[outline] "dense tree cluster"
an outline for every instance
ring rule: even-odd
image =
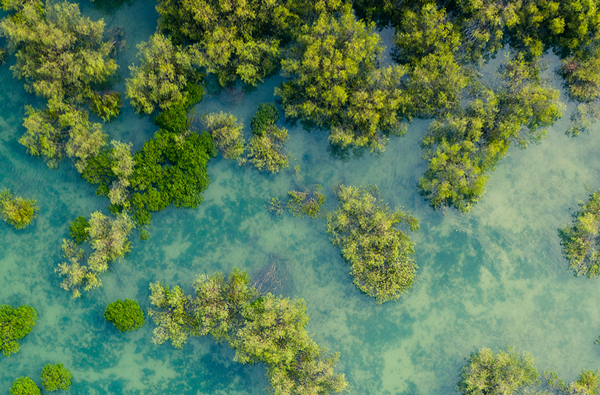
[[[84,228],[83,232],[88,236],[87,240],[91,251],[87,260],[85,251],[73,240],[63,239],[63,254],[66,261],[59,264],[56,271],[63,279],[61,286],[65,290],[73,292],[73,298],[81,297],[81,289],[88,291],[101,286],[99,275],[108,270],[109,263],[122,258],[130,249],[129,236],[135,225],[133,220],[125,213],[119,214],[113,219],[99,212],[93,212],[89,221],[89,227]]]
[[[476,353],[472,354],[468,360],[468,364],[462,369],[462,375],[461,380],[458,384],[457,389],[461,394],[468,395],[506,395],[519,393],[522,388],[538,384],[539,374],[534,366],[534,362],[530,355],[526,353],[522,355],[518,353],[513,349],[509,348],[505,351],[501,351],[496,354],[488,348],[483,348]]]
[[[414,257],[414,245],[406,233],[393,226],[404,223],[413,231],[418,229],[417,219],[399,210],[393,211],[382,200],[376,187],[346,187],[339,183],[333,190],[341,205],[334,212],[327,214],[327,230],[333,244],[340,247],[342,255],[350,264],[355,285],[369,296],[375,297],[378,303],[398,300],[402,293],[407,292],[411,287],[415,277],[417,268]]]
[[[24,125],[26,132],[18,141],[25,146],[31,155],[43,157],[49,167],[56,167],[61,160],[66,156],[74,159],[77,170],[83,172],[89,160],[99,153],[106,144],[107,136],[102,129],[101,124],[89,122],[89,114],[85,110],[52,97],[48,103],[48,108],[43,110],[27,106],[27,116],[24,120]]]
[[[35,324],[37,313],[33,307],[25,305],[15,308],[8,305],[0,305],[0,348],[5,356],[8,356],[19,351],[20,347],[17,341],[30,333]]]
[[[145,324],[145,320],[143,311],[136,300],[127,299],[123,300],[117,300],[109,304],[106,308],[104,314],[105,319],[113,324],[121,332],[133,331],[140,328]]]
[[[560,106],[558,102],[558,91],[549,88],[540,77],[540,69],[537,63],[531,64],[520,55],[509,59],[501,68],[499,84],[494,90],[480,87],[464,110],[449,113],[433,121],[422,143],[425,150],[424,158],[428,160],[428,169],[418,184],[422,193],[434,207],[448,206],[467,211],[481,198],[489,172],[493,170],[499,159],[503,157],[513,142],[525,148],[529,142],[540,140],[544,135],[544,129],[560,117]]]
[[[587,202],[580,202],[580,209],[573,214],[573,220],[572,224],[559,230],[559,235],[561,239],[562,251],[565,257],[569,262],[570,268],[576,276],[583,275],[590,277],[594,277],[600,275],[600,190],[590,194]]]
[[[552,51],[561,58],[561,66],[555,71],[561,76],[569,98],[577,104],[568,133],[574,135],[586,130],[592,122],[600,117],[600,84],[595,70],[600,63],[600,11],[595,3],[586,0],[550,1],[485,0],[447,1],[421,0],[417,2],[356,0],[354,6],[359,16],[375,21],[380,26],[395,27],[393,59],[406,69],[406,77],[401,84],[404,94],[411,98],[407,111],[408,116],[436,117],[423,141],[428,170],[420,182],[421,191],[434,207],[451,206],[467,212],[481,197],[489,174],[514,142],[524,147],[526,142],[543,137],[543,130],[561,116],[561,105],[558,101],[558,92],[540,77],[542,69],[540,62],[542,55]],[[500,70],[499,84],[483,83],[478,69],[508,45],[513,53],[506,60]]]
[[[22,229],[29,225],[35,216],[38,210],[35,199],[25,199],[19,196],[13,196],[8,189],[0,192],[0,214],[3,220],[18,229]]]
[[[196,336],[212,335],[217,341],[227,341],[236,351],[235,360],[243,364],[262,362],[266,364],[269,381],[275,394],[326,394],[343,392],[349,386],[343,374],[337,374],[333,370],[340,354],[330,354],[311,339],[305,329],[308,319],[303,301],[273,296],[269,294],[261,295],[251,286],[248,275],[235,269],[226,280],[220,272],[211,276],[200,275],[194,284],[194,294],[188,296],[177,286],[172,289],[161,283],[151,283],[151,302],[158,310],[149,310],[157,326],[154,331],[154,342],[161,344],[170,340],[175,347],[182,347],[189,335]]]
[[[9,50],[15,54],[17,61],[11,68],[17,78],[24,79],[27,90],[49,100],[45,110],[28,107],[24,125],[27,132],[20,140],[30,154],[44,157],[50,167],[55,167],[64,156],[74,158],[77,169],[82,172],[91,156],[97,155],[106,143],[106,136],[99,123],[90,123],[88,113],[80,106],[89,100],[93,110],[106,121],[117,115],[120,108],[120,96],[114,93],[101,97],[94,91],[94,87],[105,82],[117,70],[116,62],[110,58],[112,43],[103,40],[105,24],[102,20],[95,22],[81,15],[78,4],[65,2],[54,3],[35,0],[30,1],[3,1],[3,9],[15,12],[0,22],[0,32],[7,40]]]
[[[112,150],[104,152],[91,160],[82,176],[91,184],[98,184],[97,194],[111,197],[111,202],[116,210],[132,211],[132,216],[139,225],[149,224],[152,212],[162,210],[172,204],[176,207],[195,208],[202,202],[202,192],[206,189],[210,182],[206,167],[210,158],[217,155],[212,138],[208,133],[201,134],[189,132],[181,134],[160,130],[155,133],[154,138],[145,142],[143,148],[131,158],[129,147],[116,142]]]
[[[246,148],[248,153],[246,157],[239,160],[240,164],[249,164],[255,167],[259,170],[272,173],[276,173],[289,166],[288,156],[284,149],[284,145],[288,138],[288,131],[284,128],[278,128],[275,124],[279,118],[279,112],[273,103],[261,103],[251,122],[252,136]]]
[[[367,147],[372,151],[383,150],[390,135],[400,135],[403,131],[399,114],[408,102],[399,85],[405,72],[404,68],[395,66],[385,68],[379,67],[379,58],[383,50],[379,37],[374,31],[374,27],[356,19],[349,6],[343,6],[339,12],[322,12],[313,24],[302,26],[287,57],[282,60],[283,75],[290,78],[275,91],[281,98],[286,118],[290,120],[301,119],[305,126],[330,129],[330,144],[343,148]]]
[[[495,353],[488,348],[483,348],[469,357],[466,364],[462,369],[461,379],[458,384],[456,390],[464,395],[513,395],[527,393],[538,395],[595,395],[600,394],[600,373],[592,371],[582,371],[577,381],[566,384],[555,372],[545,372],[543,380],[539,380],[539,374],[534,365],[533,358],[527,353],[519,353],[510,347],[503,351]]]
[[[64,367],[62,363],[56,364],[48,364],[44,366],[42,371],[41,376],[42,385],[46,391],[68,390],[71,385],[71,379],[73,378],[73,374],[69,370]]]
[[[201,63],[198,52],[190,48],[182,48],[172,43],[170,39],[160,34],[154,34],[149,40],[138,45],[138,57],[141,61],[141,66],[130,66],[131,78],[127,80],[127,95],[137,112],[151,114],[157,107],[161,110],[174,110],[186,106],[200,100],[194,96],[194,92],[200,87],[193,88],[197,81],[197,69]]]
[[[200,0],[160,0],[156,8],[161,15],[159,23],[161,30],[169,33],[179,43],[189,42],[201,55],[202,62],[207,71],[216,75],[221,85],[226,85],[240,78],[245,84],[255,85],[278,68],[280,47],[280,33],[285,21],[288,11],[284,6],[284,2],[280,1]]]

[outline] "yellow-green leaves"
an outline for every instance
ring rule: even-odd
[[[22,229],[29,225],[35,216],[38,210],[35,199],[25,199],[19,196],[14,197],[8,189],[7,189],[0,192],[0,215],[4,221],[12,225],[17,229]]]
[[[598,234],[600,226],[600,192],[597,191],[590,194],[587,202],[580,202],[580,209],[573,214],[573,220],[571,224],[559,230],[563,255],[569,262],[570,268],[576,276],[584,275],[588,277],[594,277],[600,275],[600,238]]]
[[[308,126],[331,129],[330,143],[340,148],[365,147],[373,151],[383,151],[389,135],[398,134],[402,131],[398,111],[404,107],[406,102],[399,87],[404,68],[391,66],[385,69],[379,67],[379,57],[383,49],[378,35],[373,32],[374,27],[356,19],[349,7],[344,7],[341,13],[321,13],[314,23],[305,25],[296,38],[297,44],[282,62],[283,74],[290,79],[275,91],[282,99],[282,105],[287,119],[299,119]]]
[[[410,289],[416,275],[417,266],[414,259],[414,245],[406,233],[394,227],[403,222],[413,231],[418,229],[417,220],[409,214],[399,211],[393,211],[381,200],[377,187],[346,187],[339,183],[333,190],[341,204],[336,211],[327,215],[327,231],[333,244],[341,247],[342,256],[349,262],[355,285],[369,296],[376,298],[377,303],[398,300],[401,295]]]
[[[154,34],[149,40],[138,45],[138,57],[141,61],[141,66],[130,66],[132,78],[126,80],[127,90],[127,96],[138,113],[152,113],[156,108],[166,110],[186,102],[185,88],[189,81],[194,79],[196,68],[203,64],[202,58],[194,48],[186,49],[173,45],[170,39],[160,34]]]

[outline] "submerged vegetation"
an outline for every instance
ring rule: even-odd
[[[11,194],[10,190],[4,190],[0,192],[0,213],[4,221],[18,229],[22,229],[29,225],[34,218],[38,210],[35,199],[25,199],[18,196],[16,197]]]
[[[151,302],[159,310],[150,310],[149,314],[157,325],[154,331],[154,343],[161,344],[170,340],[174,347],[181,348],[189,336],[202,336],[211,335],[217,342],[226,341],[236,352],[234,360],[243,364],[262,362],[267,365],[267,374],[274,394],[323,394],[338,393],[348,389],[348,384],[343,374],[335,374],[333,370],[340,354],[330,354],[310,338],[305,328],[309,320],[303,300],[276,297],[269,293],[261,295],[251,286],[248,275],[235,269],[226,280],[220,272],[210,276],[201,274],[194,283],[194,294],[187,296],[178,286],[171,288],[161,283],[151,283]]]
[[[334,212],[327,214],[327,231],[333,244],[340,247],[342,255],[350,265],[355,285],[368,295],[375,298],[379,304],[388,301],[396,301],[404,293],[410,289],[415,279],[417,267],[414,257],[414,245],[406,233],[393,227],[404,222],[412,232],[418,229],[417,219],[401,211],[393,211],[382,200],[376,187],[346,187],[339,183],[333,190],[341,205]]]
[[[326,201],[325,194],[321,193],[322,187],[321,185],[314,185],[311,189],[307,189],[303,191],[288,191],[288,198],[287,209],[296,217],[308,216],[316,219],[321,212],[321,207]]]
[[[123,258],[130,249],[129,235],[135,226],[134,221],[125,213],[118,214],[114,219],[99,212],[93,212],[88,222],[89,226],[79,230],[74,240],[64,238],[62,248],[65,261],[59,264],[56,272],[62,277],[61,288],[73,292],[73,298],[81,297],[81,289],[89,291],[102,285],[99,275],[107,271],[111,262]],[[75,242],[83,239],[80,234],[85,234],[89,237],[87,239],[91,252],[86,260],[86,252]],[[78,222],[82,224],[83,220]]]
[[[584,370],[580,375],[577,381],[567,384],[555,372],[545,372],[542,382],[539,379],[540,375],[535,367],[533,358],[527,353],[518,353],[510,347],[505,351],[501,351],[496,354],[488,348],[483,348],[469,357],[467,365],[462,368],[462,374],[456,390],[464,395],[509,395],[527,393],[538,395],[594,395],[600,393],[600,373]],[[537,391],[532,389],[541,385],[541,390]]]
[[[9,356],[14,353],[20,351],[20,344],[16,341],[21,339],[31,332],[37,318],[37,312],[33,307],[25,305],[15,308],[8,305],[0,305],[0,348],[5,356]]]
[[[561,239],[562,250],[565,257],[569,262],[570,268],[576,276],[584,275],[588,277],[594,277],[600,275],[600,253],[599,249],[600,235],[600,190],[590,194],[587,202],[580,202],[580,209],[573,214],[573,223],[569,226],[559,229],[559,235]]]

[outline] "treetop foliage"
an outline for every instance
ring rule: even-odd
[[[144,315],[143,311],[136,300],[127,299],[123,300],[119,299],[109,304],[106,308],[103,316],[116,327],[121,332],[133,331],[142,327],[145,323]]]
[[[129,236],[135,225],[134,221],[125,213],[120,213],[113,219],[99,212],[93,212],[88,222],[89,226],[84,226],[83,231],[88,235],[87,239],[91,252],[87,260],[85,251],[72,239],[63,239],[63,254],[65,261],[59,264],[55,271],[62,277],[61,288],[73,292],[73,298],[81,297],[81,289],[89,291],[102,285],[99,275],[108,270],[108,264],[124,257],[131,247]]]
[[[37,316],[37,312],[33,307],[25,305],[15,308],[8,305],[0,305],[0,348],[5,356],[8,356],[19,351],[20,347],[17,341],[27,335],[34,327]]]
[[[407,98],[403,95],[399,85],[404,72],[403,67],[393,66],[384,69],[379,67],[379,57],[383,50],[379,37],[374,31],[374,24],[367,25],[362,21],[356,20],[349,6],[343,6],[341,13],[321,13],[313,25],[304,25],[297,36],[288,56],[282,60],[283,75],[290,78],[275,92],[280,97],[287,120],[301,119],[306,126],[331,129],[330,143],[340,147],[367,147],[372,151],[383,150],[389,135],[402,134],[399,112],[407,105]]]
[[[414,245],[406,233],[394,227],[403,222],[413,231],[418,229],[417,219],[399,210],[393,211],[382,200],[376,187],[346,187],[340,183],[333,189],[341,205],[333,212],[327,215],[327,231],[333,244],[340,247],[342,255],[350,264],[355,285],[369,296],[376,298],[377,303],[398,300],[401,295],[410,289],[415,278],[417,267],[414,257]]]
[[[20,377],[15,380],[12,385],[9,391],[11,395],[41,395],[41,391],[32,379],[28,377]]]
[[[328,355],[327,350],[315,343],[309,336],[305,329],[308,319],[303,301],[273,296],[269,293],[261,296],[250,284],[249,275],[234,269],[227,279],[220,273],[199,276],[194,283],[194,294],[188,296],[177,286],[172,289],[161,283],[151,283],[151,303],[159,309],[148,311],[157,325],[154,331],[154,342],[161,344],[170,339],[174,347],[182,347],[189,335],[196,336],[212,335],[217,341],[227,341],[236,351],[235,360],[243,364],[262,362],[267,365],[267,374],[274,393],[279,395],[290,394],[323,394],[338,393],[348,389],[348,384],[343,374],[337,374],[333,370],[340,354]]]
[[[31,92],[48,99],[55,98],[62,100],[69,98],[81,99],[91,93],[91,85],[105,81],[107,77],[114,73],[117,67],[115,61],[109,57],[111,44],[102,40],[105,25],[102,20],[95,22],[81,15],[78,4],[63,2],[53,3],[49,2],[44,5],[38,1],[4,1],[3,5],[5,9],[13,10],[18,12],[0,21],[0,32],[7,39],[9,51],[16,53],[17,63],[11,67],[16,77],[26,79],[26,88]]]
[[[62,363],[54,364],[48,364],[44,366],[41,375],[41,379],[43,387],[47,391],[68,390],[71,384],[71,379],[73,378],[73,374],[69,370],[64,367]]]
[[[589,194],[588,201],[579,203],[580,209],[572,214],[573,220],[572,224],[558,230],[563,254],[569,262],[570,268],[576,276],[584,275],[590,278],[600,275],[600,190]]]
[[[10,191],[7,189],[0,192],[0,214],[3,220],[18,229],[22,229],[31,223],[39,209],[36,205],[36,200],[32,199],[25,199],[19,196],[13,196]]]
[[[157,108],[165,111],[184,104],[186,108],[189,98],[185,89],[187,85],[196,83],[197,68],[203,64],[199,52],[192,47],[184,48],[173,44],[170,39],[160,34],[154,34],[148,41],[138,44],[138,57],[141,61],[140,66],[130,66],[131,78],[126,81],[127,89],[127,96],[138,113],[150,114]]]
[[[521,354],[517,353],[513,348],[509,348],[505,351],[501,351],[496,354],[488,348],[484,348],[475,353],[473,353],[468,360],[468,364],[462,368],[462,377],[456,389],[462,394],[467,395],[503,395],[516,394],[524,387],[535,385],[539,384],[539,375],[534,365],[533,359],[528,353]]]

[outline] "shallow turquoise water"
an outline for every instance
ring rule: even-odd
[[[33,305],[40,314],[36,327],[21,343],[21,351],[9,358],[0,356],[0,393],[7,393],[14,378],[26,375],[38,380],[44,364],[62,362],[75,374],[71,394],[264,394],[268,385],[263,365],[245,366],[232,362],[233,350],[208,338],[192,338],[182,350],[151,344],[152,322],[136,332],[122,335],[102,318],[104,306],[117,298],[136,298],[147,309],[150,282],[161,280],[189,291],[195,275],[241,268],[253,275],[266,265],[276,262],[287,277],[283,295],[304,298],[310,318],[308,329],[317,342],[342,353],[337,369],[346,373],[354,394],[452,394],[465,357],[480,348],[513,345],[532,354],[540,371],[554,369],[568,380],[574,380],[581,370],[599,368],[600,346],[592,344],[600,334],[600,289],[597,281],[572,277],[561,254],[556,230],[570,221],[570,212],[586,195],[585,186],[600,188],[600,125],[590,134],[573,139],[565,136],[570,108],[541,144],[522,150],[513,148],[492,176],[484,199],[468,214],[432,211],[415,190],[417,180],[425,170],[419,143],[428,122],[414,121],[405,137],[392,140],[384,154],[344,162],[328,156],[326,136],[291,126],[288,147],[301,171],[296,183],[293,169],[278,175],[265,175],[218,157],[208,165],[212,182],[198,210],[168,209],[153,216],[150,241],[133,240],[133,252],[102,277],[104,287],[73,301],[60,287],[54,269],[61,258],[60,247],[72,218],[106,208],[107,200],[97,197],[66,160],[57,170],[48,169],[41,160],[29,156],[18,142],[25,104],[39,104],[5,68],[0,68],[0,188],[11,188],[14,193],[37,200],[41,212],[31,227],[19,232],[0,222],[0,303]],[[418,284],[398,302],[379,306],[355,289],[338,249],[328,241],[324,222],[287,216],[274,220],[262,207],[269,196],[285,197],[286,190],[299,185],[323,184],[329,209],[336,207],[330,188],[341,179],[347,185],[375,183],[390,206],[402,206],[418,218],[422,229],[414,233],[419,269]],[[139,0],[105,17],[108,26],[123,25],[129,47],[118,59],[124,79],[128,76],[127,66],[135,61],[135,44],[148,38],[155,28],[157,16],[153,3]],[[244,98],[225,93],[207,97],[195,108],[198,114],[208,111],[230,111],[248,123],[259,102],[272,100],[273,88],[282,80],[275,78]],[[138,117],[128,106],[118,120],[105,127],[112,138],[133,142],[137,150],[156,130],[146,117]],[[103,15],[88,2],[82,2],[82,11],[95,19]],[[125,89],[122,80],[116,89]]]

